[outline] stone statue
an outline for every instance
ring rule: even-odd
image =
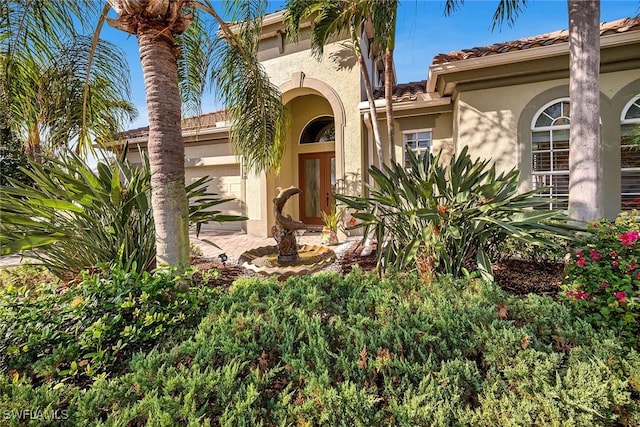
[[[305,224],[299,221],[293,220],[290,215],[284,216],[282,210],[285,204],[290,197],[301,192],[301,190],[293,186],[284,189],[277,187],[278,194],[274,200],[274,214],[276,223],[272,228],[272,234],[278,245],[278,262],[283,263],[290,263],[294,262],[298,259],[297,244],[295,230],[303,230],[307,228]]]

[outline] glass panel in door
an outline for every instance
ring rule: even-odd
[[[320,178],[321,174],[320,167],[320,158],[308,158],[304,160],[304,177],[305,177],[303,185],[304,203],[304,216],[307,217],[320,218],[320,206],[321,202],[320,197]]]
[[[334,152],[324,152],[320,153],[299,154],[299,175],[300,188],[302,192],[300,195],[300,220],[306,224],[315,225],[323,224],[320,212],[330,213],[334,205],[333,194],[336,188],[335,160],[335,156]]]

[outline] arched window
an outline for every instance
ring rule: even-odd
[[[331,142],[335,141],[335,127],[334,118],[330,116],[323,116],[315,119],[308,123],[304,129],[301,136],[300,143],[305,144],[323,142]]]
[[[548,204],[551,209],[566,209],[568,205],[569,179],[569,139],[570,117],[570,106],[568,97],[552,101],[541,108],[534,116],[531,127],[532,172],[533,188],[552,187],[543,191],[540,194],[555,199]]]
[[[621,208],[623,210],[640,209],[640,95],[637,95],[629,101],[622,111],[621,118]]]

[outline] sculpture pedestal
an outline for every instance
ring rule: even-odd
[[[270,246],[255,248],[245,252],[241,255],[238,262],[243,267],[264,276],[277,276],[280,281],[294,275],[307,275],[321,270],[329,266],[335,262],[336,258],[336,254],[330,249],[323,246],[313,245],[303,245],[298,248],[298,257],[296,261],[290,262],[281,262],[279,258],[278,249],[276,246]]]

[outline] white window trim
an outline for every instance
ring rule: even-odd
[[[621,124],[631,124],[640,123],[640,118],[630,119],[625,119],[625,117],[628,111],[634,103],[639,102],[640,102],[640,94],[639,94],[629,100],[629,101],[624,107],[621,112],[620,121]]]
[[[428,151],[430,152],[433,147],[433,128],[422,128],[418,129],[402,130],[402,152],[403,160],[402,165],[406,164],[406,152],[405,139],[405,135],[411,134],[415,134],[429,132],[431,135],[431,144]]]
[[[334,128],[335,126],[335,118],[333,115],[327,114],[321,114],[312,118],[306,122],[302,129],[298,138],[298,146],[306,146],[314,144],[320,144],[333,143],[336,141],[329,141],[319,142],[317,141],[309,143],[302,143],[302,137],[305,131],[310,124],[316,120],[320,118],[326,117],[331,118],[334,122]]]
[[[625,119],[625,117],[631,107],[635,103],[640,103],[640,94],[631,98],[624,107],[621,112],[620,120],[620,124],[621,128],[625,125],[634,124],[640,124],[640,118]],[[640,172],[640,167],[636,167],[626,168],[621,167],[620,170],[621,178],[624,171],[633,173],[636,172]],[[637,195],[634,193],[624,193],[623,194],[621,190],[621,195],[626,194]],[[624,209],[622,205],[620,209]]]
[[[563,151],[568,153],[568,149],[551,150],[551,146],[549,150],[533,150],[533,132],[550,132],[550,136],[552,131],[570,130],[571,122],[570,116],[561,116],[569,118],[569,124],[542,126],[536,126],[536,122],[546,109],[553,105],[566,102],[570,104],[570,97],[563,97],[551,100],[538,109],[532,118],[529,136],[531,144],[529,150],[532,156],[532,163],[534,153],[547,152],[553,153]],[[531,164],[531,174],[532,184],[535,185],[535,176],[569,176],[569,170],[559,170],[537,171],[533,171],[533,164]],[[557,198],[560,196],[568,196],[568,194],[560,193],[555,189],[551,189],[544,193],[540,193],[541,197]],[[554,209],[555,207],[553,203],[549,203],[549,209]],[[553,167],[553,159],[552,161],[550,167]]]
[[[536,127],[535,124],[540,115],[549,107],[555,104],[563,102],[570,102],[570,98],[566,97],[561,98],[557,98],[545,104],[539,109],[537,111],[534,115],[531,122],[530,128],[533,132],[533,130],[543,130],[556,129],[569,128],[571,125],[558,125],[552,126]]]

